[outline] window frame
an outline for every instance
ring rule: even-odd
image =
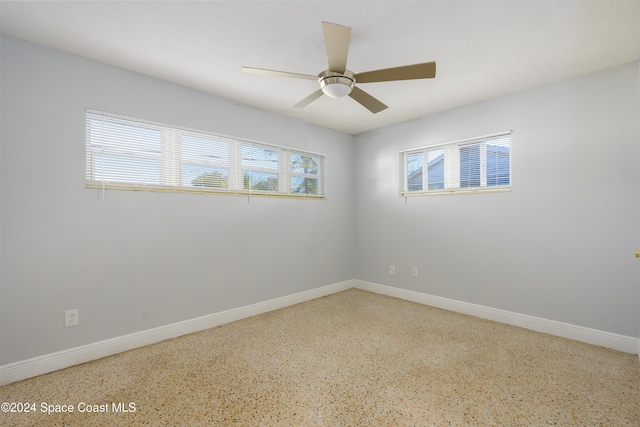
[[[316,199],[326,199],[325,173],[326,155],[320,153],[297,149],[266,143],[220,135],[205,131],[186,128],[87,108],[85,112],[85,172],[86,188],[125,190],[137,190],[163,192],[177,192],[207,194],[250,195],[273,197]],[[104,162],[101,170],[96,165],[97,159],[109,152],[128,158],[139,157],[135,147],[126,146],[113,150],[102,141],[101,150],[96,148],[96,133],[91,128],[91,121],[102,118],[132,126],[138,126],[161,131],[160,152],[153,158],[160,161],[159,183],[148,184],[132,180],[110,179],[104,171]],[[295,193],[290,190],[290,177],[300,175],[291,171],[289,160],[292,154],[300,154],[318,159],[318,173],[313,175],[318,180],[317,193]],[[182,150],[183,136],[214,140],[228,145],[226,150],[219,150],[220,153],[227,151],[223,160],[217,159],[205,160],[204,150],[201,159],[197,159],[198,154],[185,155]],[[185,165],[194,165],[215,170],[222,169],[228,170],[227,178],[223,174],[227,187],[222,187],[192,184],[187,186],[183,182]],[[252,147],[277,152],[277,169],[256,165],[248,167],[243,163],[243,147]],[[277,190],[244,188],[244,170],[261,173],[275,174],[278,178]],[[126,168],[121,175],[126,177]],[[125,159],[122,164],[127,164]]]
[[[469,194],[495,192],[507,192],[512,190],[512,130],[490,134],[448,142],[400,150],[399,155],[400,183],[399,187],[400,196],[440,195],[445,194]],[[498,182],[506,176],[499,174],[499,165],[496,166],[496,176],[488,175],[487,146],[492,142],[498,140],[500,144],[504,144],[505,137],[508,148],[508,184],[487,184],[489,178]],[[479,146],[478,153],[479,175],[474,175],[466,181],[477,180],[480,184],[476,186],[461,186],[462,182],[460,170],[461,164],[461,150],[475,145]],[[429,189],[429,152],[443,149],[443,174],[444,188]],[[422,154],[422,165],[417,170],[421,170],[421,190],[409,190],[410,180],[409,176],[408,157]]]

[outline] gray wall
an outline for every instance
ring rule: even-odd
[[[0,365],[8,363],[348,280],[355,278],[353,182],[354,144],[352,136],[250,108],[245,108],[219,98],[8,37],[2,37],[1,54],[2,119],[1,172],[1,341]],[[299,200],[243,197],[116,191],[108,191],[106,201],[99,198],[99,190],[84,189],[84,114],[87,107],[151,120],[327,154],[327,201]],[[63,328],[63,311],[74,308],[80,309],[80,328]]]
[[[640,338],[639,279],[634,249],[640,244],[638,207],[640,203],[639,66],[637,62],[415,120],[356,137],[356,272],[358,279]],[[477,136],[512,129],[512,193],[402,198],[398,196],[398,150]],[[419,267],[419,278],[411,277],[411,266]],[[396,276],[389,276],[388,265],[396,265]]]

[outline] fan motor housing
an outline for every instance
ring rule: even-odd
[[[345,70],[344,74],[338,73],[327,70],[319,74],[319,82],[322,92],[330,97],[339,98],[346,96],[351,92],[356,83],[354,74],[350,70]]]

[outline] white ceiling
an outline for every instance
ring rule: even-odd
[[[294,117],[323,126],[354,134],[471,103],[640,59],[640,0],[529,1],[447,0],[443,1],[220,1],[60,2],[2,1],[0,28],[3,33],[230,99],[236,102]],[[347,67],[354,73],[436,60],[438,76],[434,79],[362,84],[358,86],[388,105],[388,109],[374,115],[350,98],[334,99],[324,96],[302,110],[293,110],[292,106],[318,88],[315,81],[244,74],[240,72],[241,65],[315,75],[328,68],[321,24],[322,20],[352,27],[352,34]]]

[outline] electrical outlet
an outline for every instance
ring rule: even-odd
[[[395,266],[390,266],[389,269],[389,274],[391,275],[395,275]]]
[[[414,277],[418,277],[418,267],[413,267],[413,275]]]
[[[78,309],[72,309],[74,310],[69,310],[65,311],[65,327],[69,327],[79,325],[79,316]]]

